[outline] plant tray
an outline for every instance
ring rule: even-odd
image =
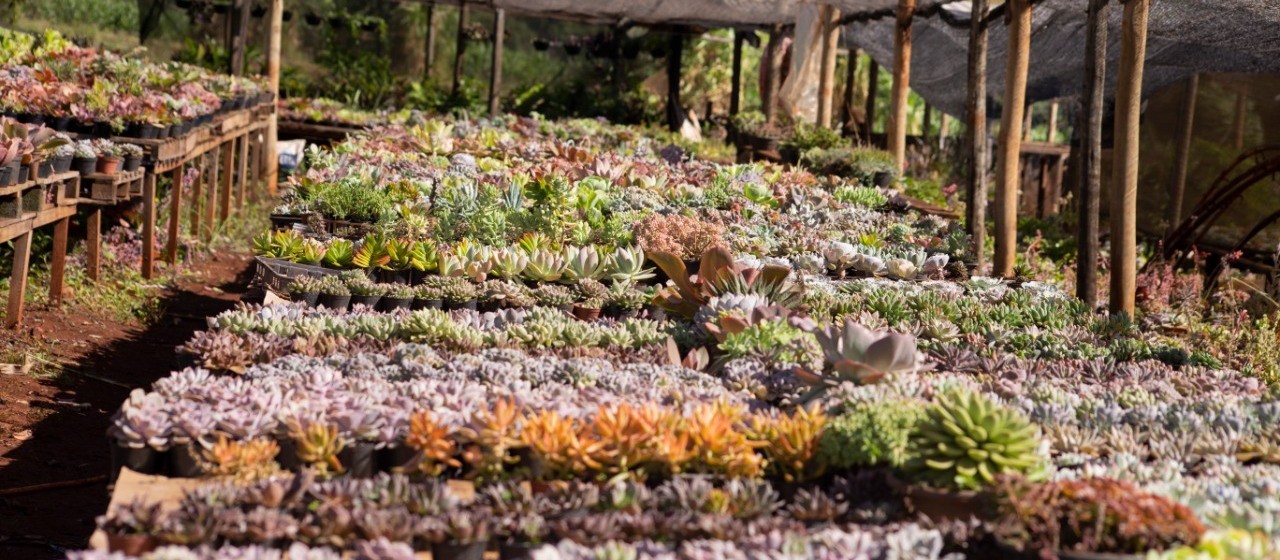
[[[319,266],[299,264],[284,260],[261,257],[254,257],[257,264],[252,285],[259,285],[278,293],[287,293],[288,284],[294,279],[305,276],[336,276],[342,272],[338,270],[325,268]]]

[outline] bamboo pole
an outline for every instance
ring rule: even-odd
[[[1097,306],[1097,265],[1099,254],[1099,217],[1101,173],[1101,141],[1104,104],[1109,0],[1089,0],[1088,8],[1084,81],[1081,98],[1083,105],[1076,128],[1081,139],[1078,151],[1079,179],[1079,212],[1077,234],[1078,257],[1076,295],[1092,310]]]
[[[839,31],[840,27],[838,23],[840,12],[834,6],[824,5],[820,10],[822,21],[822,45],[816,125],[829,129],[831,125],[833,109],[833,100],[835,85],[836,56],[838,48]]]
[[[893,80],[891,95],[891,109],[887,129],[889,151],[894,155],[896,167],[899,171],[905,167],[908,98],[910,75],[910,65],[912,45],[911,40],[911,27],[917,0],[899,0],[896,17]]]
[[[1184,94],[1178,136],[1178,142],[1174,165],[1174,171],[1171,182],[1169,201],[1166,216],[1166,236],[1170,234],[1181,220],[1190,151],[1193,136],[1195,108],[1198,91],[1198,74],[1193,74],[1188,78]]]
[[[1150,0],[1126,0],[1124,12],[1116,94],[1115,141],[1110,213],[1111,235],[1111,275],[1110,310],[1113,314],[1122,313],[1132,316],[1135,305],[1136,273],[1136,214],[1139,150],[1139,120],[1141,108],[1141,95]]]
[[[495,10],[493,33],[494,33],[489,98],[489,112],[491,116],[499,114],[500,110],[500,101],[502,82],[505,23],[505,10],[500,8]]]
[[[1030,33],[1032,8],[1029,0],[1010,0],[1006,5],[1010,8],[1009,45],[1001,126],[998,151],[996,182],[994,275],[1001,277],[1012,277],[1014,273],[1018,200],[1020,184],[1019,170],[1023,115],[1030,46]]]
[[[968,57],[965,141],[965,172],[967,183],[966,229],[971,239],[970,251],[979,270],[985,262],[986,210],[989,187],[987,173],[990,163],[986,105],[987,101],[987,64],[988,30],[986,19],[989,8],[988,0],[972,0]]]
[[[282,33],[283,5],[284,0],[272,0],[270,15],[271,19],[271,27],[267,57],[269,88],[275,99],[279,99],[281,38]],[[265,155],[267,164],[265,169],[268,195],[273,197],[277,194],[278,186],[278,166],[279,160],[277,148],[278,126],[278,112],[274,103],[269,118],[265,144]]]

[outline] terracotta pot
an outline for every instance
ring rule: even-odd
[[[155,550],[159,546],[160,542],[156,537],[149,535],[127,535],[107,534],[107,544],[109,552],[119,552],[131,557],[138,557]]]
[[[122,158],[111,156],[98,157],[96,169],[99,174],[113,175],[117,173],[122,162]]]
[[[984,492],[968,491],[947,491],[918,486],[911,486],[906,489],[906,502],[911,509],[938,523],[955,520],[966,520],[972,517],[985,520],[989,517],[990,495]]]
[[[580,320],[585,321],[593,321],[599,319],[601,311],[599,308],[589,308],[578,305],[574,305],[573,310],[573,315]]]

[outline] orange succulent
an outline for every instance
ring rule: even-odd
[[[787,482],[801,482],[821,475],[825,467],[814,460],[822,433],[828,419],[819,407],[799,407],[790,415],[755,414],[750,421],[750,437],[763,444],[760,449],[767,462],[767,470]]]
[[[430,411],[424,410],[411,415],[409,421],[409,430],[404,443],[418,451],[418,470],[428,476],[439,476],[448,467],[460,467],[461,463],[456,459],[457,443],[450,428],[436,421]]]

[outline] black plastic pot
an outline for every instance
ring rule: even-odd
[[[400,445],[395,447],[389,447],[378,450],[378,470],[381,472],[393,473],[412,467],[417,458],[418,452],[417,450],[407,445]]]
[[[71,168],[80,174],[85,176],[95,173],[97,158],[93,158],[73,158],[71,164]]]
[[[54,173],[64,173],[69,171],[71,166],[72,160],[72,156],[61,156],[53,158]]]
[[[125,172],[131,172],[135,171],[141,167],[142,159],[140,156],[129,156],[124,159],[122,165],[122,170]]]
[[[384,297],[380,301],[379,306],[379,310],[388,312],[400,309],[410,309],[414,301],[414,298],[398,298]]]
[[[345,446],[338,456],[339,462],[343,465],[346,475],[356,478],[371,478],[377,471],[378,463],[376,449],[374,444],[365,442],[358,442]]]
[[[298,457],[296,442],[287,436],[276,439],[279,449],[279,451],[275,459],[282,469],[295,472],[299,470],[301,463]]]
[[[337,295],[320,293],[318,297],[317,302],[317,306],[322,306],[330,309],[341,310],[347,309],[350,305],[352,295]]]
[[[419,299],[415,298],[411,306],[411,310],[430,309],[440,309],[443,303],[441,299]]]
[[[172,129],[172,126],[166,126],[160,128],[157,133],[156,138],[161,140],[170,138]]]
[[[452,543],[441,543],[433,544],[431,550],[431,555],[433,560],[483,560],[484,554],[487,547],[487,542],[479,542],[475,543],[462,544]]]
[[[492,300],[490,301],[478,302],[476,309],[481,312],[495,312],[499,310],[501,305],[501,300]]]
[[[623,319],[636,318],[639,314],[639,309],[630,309],[607,306],[602,309],[602,313],[607,317],[623,320]]]
[[[25,183],[30,179],[29,175],[30,171],[30,167],[23,165],[19,165],[17,179],[16,183]]]
[[[8,166],[0,168],[0,187],[9,186],[9,178],[12,171],[12,168]]]
[[[290,292],[290,300],[293,302],[300,302],[304,303],[309,307],[316,307],[320,295],[319,292],[312,292],[294,293]]]
[[[39,162],[37,169],[38,169],[38,177],[43,179],[48,177],[53,174],[54,170],[52,161],[47,160]]]
[[[387,270],[385,269],[378,272],[380,280],[385,283],[410,284],[410,270]]]
[[[537,544],[518,542],[504,542],[499,544],[499,560],[531,560],[533,552],[543,545]]]
[[[90,135],[96,138],[109,138],[114,135],[114,131],[109,122],[103,121],[94,122]]]
[[[874,184],[879,187],[887,187],[893,182],[894,176],[892,172],[882,172],[884,171],[875,173],[874,178]]]
[[[359,305],[364,305],[375,309],[378,303],[382,299],[382,295],[352,295],[350,301],[352,307]]]
[[[201,464],[199,443],[192,442],[184,445],[176,445],[168,451],[168,469],[170,477],[187,478],[197,478],[205,474]]]
[[[443,309],[448,311],[464,309],[477,310],[478,306],[478,301],[473,299],[465,302],[461,302],[443,301]]]
[[[162,454],[149,446],[138,448],[133,448],[113,440],[111,451],[112,464],[111,473],[112,483],[118,476],[122,467],[126,467],[141,474],[164,474],[164,462]]]
[[[293,224],[302,223],[304,219],[300,216],[271,214],[270,218],[271,224],[273,229],[292,229]]]
[[[53,129],[60,132],[66,131],[72,122],[72,118],[69,116],[64,116],[60,117],[56,117],[49,121],[48,125]]]

